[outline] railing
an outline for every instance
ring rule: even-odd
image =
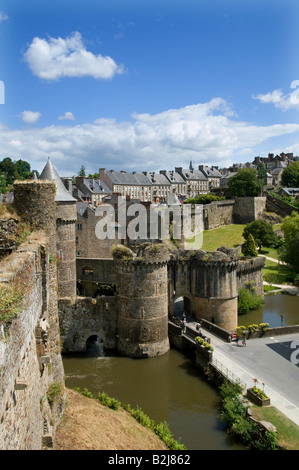
[[[234,383],[238,383],[242,386],[241,387],[245,389],[246,388],[246,384],[241,383],[239,377],[234,374],[229,368],[225,366],[217,359],[213,356],[213,358],[211,364],[218,372],[231,382]]]

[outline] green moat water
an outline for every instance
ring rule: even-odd
[[[276,295],[265,295],[265,304],[259,308],[251,311],[245,314],[239,315],[238,320],[239,325],[247,326],[254,323],[259,324],[264,322],[268,323],[271,328],[282,326],[299,325],[299,297],[290,295],[278,294]]]
[[[124,403],[129,403],[134,407],[138,405],[153,419],[157,422],[167,420],[176,440],[180,438],[189,450],[236,450],[243,449],[242,445],[235,443],[225,431],[224,425],[220,419],[220,403],[218,391],[208,383],[196,367],[193,358],[179,351],[171,349],[166,355],[151,359],[136,360],[114,355],[99,357],[88,357],[84,355],[77,355],[64,357],[64,364],[66,376],[66,386],[70,388],[78,387],[87,389],[96,394],[100,391],[104,391],[109,395],[118,399]],[[268,322],[272,327],[281,326],[281,315],[283,315],[283,325],[290,325],[299,324],[298,297],[286,295],[265,296],[265,304],[261,308],[239,317],[239,323],[247,326],[252,323]]]
[[[77,387],[86,388],[96,395],[101,390],[124,403],[131,404],[134,408],[138,405],[156,422],[167,421],[175,438],[181,440],[189,450],[204,450],[217,449],[222,450],[243,449],[241,445],[235,443],[225,431],[224,426],[220,419],[220,404],[218,392],[202,376],[191,358],[176,350],[172,350],[163,356],[149,359],[132,359],[118,356],[94,357],[88,357],[81,355],[64,357],[64,363],[66,378],[66,387],[71,388]]]

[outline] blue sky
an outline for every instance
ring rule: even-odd
[[[55,0],[1,0],[0,5],[0,80],[5,84],[5,103],[0,105],[0,159],[8,156],[15,160],[21,158],[30,162],[32,168],[41,171],[49,156],[62,176],[77,174],[83,164],[88,172],[96,172],[101,167],[118,170],[156,171],[182,166],[205,164],[224,167],[236,162],[252,161],[255,156],[286,151],[299,155],[299,53],[298,44],[299,4],[297,0],[89,0],[82,1]]]

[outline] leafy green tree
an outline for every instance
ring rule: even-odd
[[[286,262],[293,265],[299,271],[299,214],[294,212],[293,212],[291,216],[287,216],[284,220],[281,228],[284,234],[284,244],[280,247],[279,252],[281,259]]]
[[[257,169],[257,176],[259,188],[262,194],[263,188],[267,183],[267,172],[262,162],[260,162]]]
[[[299,161],[294,161],[283,170],[281,180],[281,185],[287,187],[299,188]]]
[[[228,190],[230,195],[234,197],[257,196],[259,192],[260,188],[257,177],[257,171],[251,168],[244,168],[242,169],[238,169],[237,174],[228,179]]]
[[[33,176],[33,171],[31,171],[30,164],[23,160],[14,161],[9,157],[5,157],[0,163],[0,191],[3,193],[7,192],[15,180],[23,180],[28,179]]]
[[[250,234],[252,235],[256,243],[259,247],[260,250],[262,246],[269,247],[274,246],[278,241],[278,237],[273,230],[272,225],[262,220],[258,219],[246,225],[243,231],[243,236],[246,241]]]
[[[85,169],[86,168],[82,165],[78,174],[78,176],[86,176]]]
[[[258,256],[258,252],[256,246],[256,244],[254,238],[250,232],[247,238],[243,247],[243,252],[244,256],[251,256],[255,257]]]

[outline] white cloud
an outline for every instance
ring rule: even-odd
[[[72,112],[65,112],[65,114],[61,116],[58,117],[59,120],[75,120],[75,118]]]
[[[23,111],[21,114],[21,118],[23,122],[30,124],[33,124],[37,122],[41,116],[41,113],[37,112],[29,111]]]
[[[75,32],[64,39],[59,37],[46,39],[35,37],[24,55],[25,60],[28,64],[33,74],[42,79],[51,80],[57,80],[63,77],[77,77],[90,76],[96,79],[111,79],[114,75],[123,73],[123,67],[118,65],[111,57],[93,54],[85,49],[80,32]]]
[[[49,156],[61,175],[77,174],[82,164],[91,172],[96,172],[101,167],[118,170],[137,171],[165,169],[172,169],[176,166],[188,166],[191,159],[194,165],[201,163],[223,167],[235,161],[250,161],[249,149],[252,149],[252,159],[261,153],[256,149],[261,143],[266,148],[268,139],[295,133],[299,133],[299,124],[279,124],[268,126],[261,126],[241,121],[231,117],[231,110],[227,102],[217,97],[209,102],[176,109],[170,109],[158,114],[134,114],[131,121],[118,122],[113,119],[98,119],[92,123],[70,126],[56,125],[23,129],[10,129],[0,125],[0,161],[7,153],[17,159],[27,159],[36,170],[42,170]]]
[[[0,22],[10,19],[9,18],[3,11],[0,11]]]
[[[287,94],[283,94],[283,91],[281,89],[277,89],[271,92],[264,94],[254,95],[253,98],[259,101],[264,104],[274,104],[275,107],[280,109],[286,111],[293,108],[299,110],[299,88],[297,89],[299,85],[299,80],[291,82],[291,88],[295,90]]]

